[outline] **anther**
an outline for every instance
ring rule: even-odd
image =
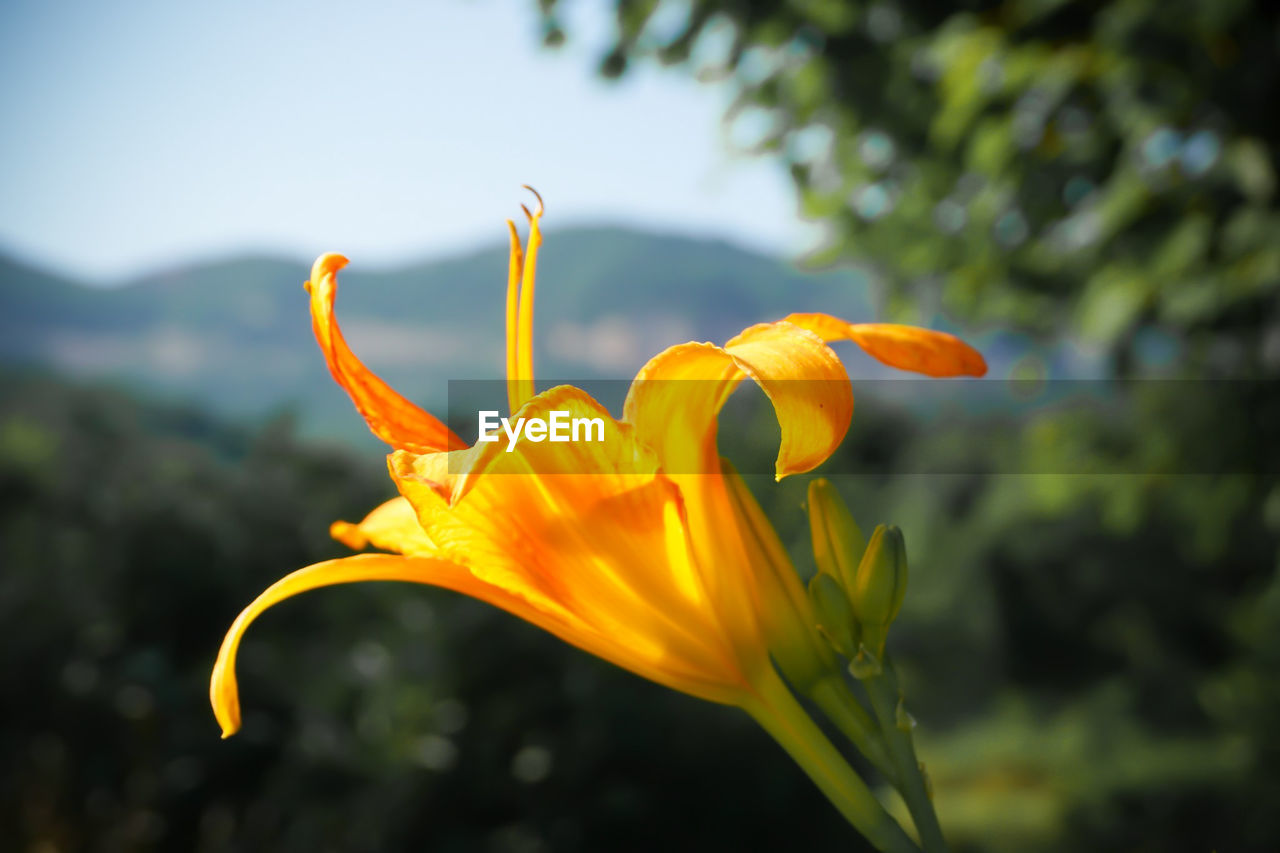
[[[538,191],[528,184],[525,184],[521,186],[529,191],[534,195],[537,200],[537,216],[542,216],[545,210],[544,202]],[[528,211],[526,207],[526,214]]]

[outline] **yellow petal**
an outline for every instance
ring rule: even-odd
[[[265,610],[285,599],[315,588],[346,583],[369,581],[403,581],[437,586],[459,592],[498,607],[582,649],[666,686],[712,701],[740,705],[748,690],[730,668],[699,669],[680,659],[655,657],[637,639],[635,632],[625,625],[607,634],[549,601],[532,602],[521,594],[480,580],[469,569],[448,560],[381,554],[365,554],[319,563],[292,573],[268,588],[238,616],[224,639],[211,678],[210,699],[224,738],[237,732],[242,722],[234,666],[241,638],[251,623]]]
[[[788,315],[787,321],[813,332],[826,341],[846,339],[851,340],[873,357],[891,367],[937,377],[966,375],[983,377],[988,369],[980,352],[949,333],[896,324],[851,324],[830,315],[818,313]]]
[[[210,686],[210,699],[224,738],[236,733],[241,723],[237,684],[234,670],[236,657],[242,636],[252,622],[265,610],[283,600],[311,589],[338,584],[366,581],[404,581],[434,585],[455,590],[499,606],[549,630],[570,630],[572,623],[540,610],[518,597],[479,581],[462,567],[444,560],[381,554],[362,554],[312,565],[294,572],[272,585],[240,613],[223,640],[213,671]]]
[[[777,587],[759,576],[768,560],[760,542],[736,507],[721,471],[716,444],[716,423],[719,410],[743,378],[749,376],[759,383],[773,405],[783,433],[774,473],[779,477],[817,466],[838,446],[851,420],[853,401],[847,374],[834,353],[815,335],[787,322],[752,327],[722,348],[707,344],[687,344],[671,348],[652,359],[639,373],[628,394],[624,412],[641,439],[656,450],[666,472],[677,484],[685,501],[690,537],[698,562],[718,569],[705,579],[711,599],[733,638],[739,638],[738,655],[746,658],[752,644],[767,643],[761,612],[777,598]]]
[[[650,360],[637,375],[629,391],[624,410],[626,420],[635,425],[639,439],[656,450],[665,470],[671,473],[718,473],[719,459],[716,449],[716,421],[719,411],[744,377],[753,378],[770,399],[781,427],[781,442],[774,470],[777,478],[813,469],[830,455],[842,440],[852,416],[853,398],[846,372],[835,354],[814,334],[786,321],[750,327],[722,348],[709,344],[690,343],[671,347]]]
[[[541,242],[540,219],[544,208],[539,195],[536,212],[530,213],[526,207],[525,211],[529,224],[529,232],[522,265],[518,312],[516,371],[514,376],[508,376],[508,383],[511,395],[509,402],[513,411],[534,396],[533,337],[534,305],[537,260]],[[529,188],[537,196],[537,192]]]
[[[464,443],[443,423],[390,388],[384,381],[374,374],[352,353],[341,332],[334,314],[336,291],[336,273],[348,263],[347,258],[337,254],[326,254],[316,260],[306,286],[310,294],[313,330],[333,377],[347,392],[374,434],[393,447],[421,453],[463,447]]]
[[[571,418],[601,418],[603,441],[521,442],[508,454],[505,437],[469,459],[468,487],[462,496],[453,493],[460,475],[442,472],[444,454],[415,455],[403,452],[391,454],[392,477],[417,512],[420,525],[441,556],[469,568],[477,578],[534,602],[547,602],[580,619],[593,635],[564,638],[638,674],[688,693],[721,702],[735,702],[746,684],[734,644],[707,594],[703,575],[685,533],[686,520],[678,488],[658,471],[656,458],[636,441],[629,425],[618,422],[584,392],[564,385],[537,396],[520,411],[523,417],[547,417],[551,411],[563,411]],[[763,660],[763,643],[755,642],[756,653]]]
[[[333,522],[330,529],[331,536],[354,550],[360,550],[370,546],[405,555],[416,556],[430,555],[436,550],[433,544],[420,527],[414,510],[403,497],[396,497],[375,508],[358,525],[342,521]]]

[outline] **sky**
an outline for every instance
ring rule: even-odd
[[[504,240],[504,219],[518,214],[529,182],[547,198],[547,230],[571,225],[616,224],[727,239],[750,249],[795,255],[811,241],[813,227],[799,221],[789,179],[779,163],[730,153],[721,119],[730,96],[725,87],[697,83],[686,70],[642,66],[618,84],[600,80],[595,71],[612,23],[594,2],[567,3],[570,42],[556,52],[542,47],[535,0],[421,0],[417,2],[225,2],[205,4],[152,0],[67,3],[9,0],[0,5],[0,251],[89,281],[110,282],[169,265],[247,251],[308,258],[333,249],[373,267],[456,254]]]

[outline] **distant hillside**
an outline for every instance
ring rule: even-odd
[[[307,433],[346,437],[363,434],[343,395],[335,390],[313,342],[303,285],[310,262],[275,258],[242,258],[164,271],[112,288],[90,287],[0,256],[0,360],[44,365],[80,377],[104,377],[241,416],[256,416],[287,406],[295,408]],[[805,274],[786,263],[718,242],[602,228],[551,232],[542,249],[536,317],[536,359],[540,376],[560,378],[627,378],[660,348],[687,340],[722,341],[751,323],[779,318],[792,311],[819,309],[858,319],[871,316],[864,282],[852,272]],[[507,256],[505,245],[476,253],[387,271],[368,271],[357,256],[341,278],[338,312],[353,348],[377,371],[412,398],[439,404],[450,379],[500,378],[503,362],[503,311]]]

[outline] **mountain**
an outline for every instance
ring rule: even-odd
[[[0,256],[0,360],[44,366],[79,377],[108,378],[161,396],[176,397],[238,416],[260,416],[287,406],[296,410],[305,433],[345,438],[365,435],[345,398],[332,384],[312,338],[303,283],[310,271],[307,261],[250,256],[166,270],[111,288],[88,286]],[[852,318],[871,317],[865,278],[849,271],[805,273],[782,261],[719,242],[609,228],[580,228],[548,233],[539,264],[535,341],[539,376],[569,379],[629,379],[647,358],[667,346],[689,340],[723,341],[751,323],[777,319],[792,311],[822,310]],[[439,406],[452,379],[501,379],[507,247],[497,246],[470,254],[388,270],[362,269],[358,258],[341,274],[338,313],[350,344],[368,364],[409,397]]]

